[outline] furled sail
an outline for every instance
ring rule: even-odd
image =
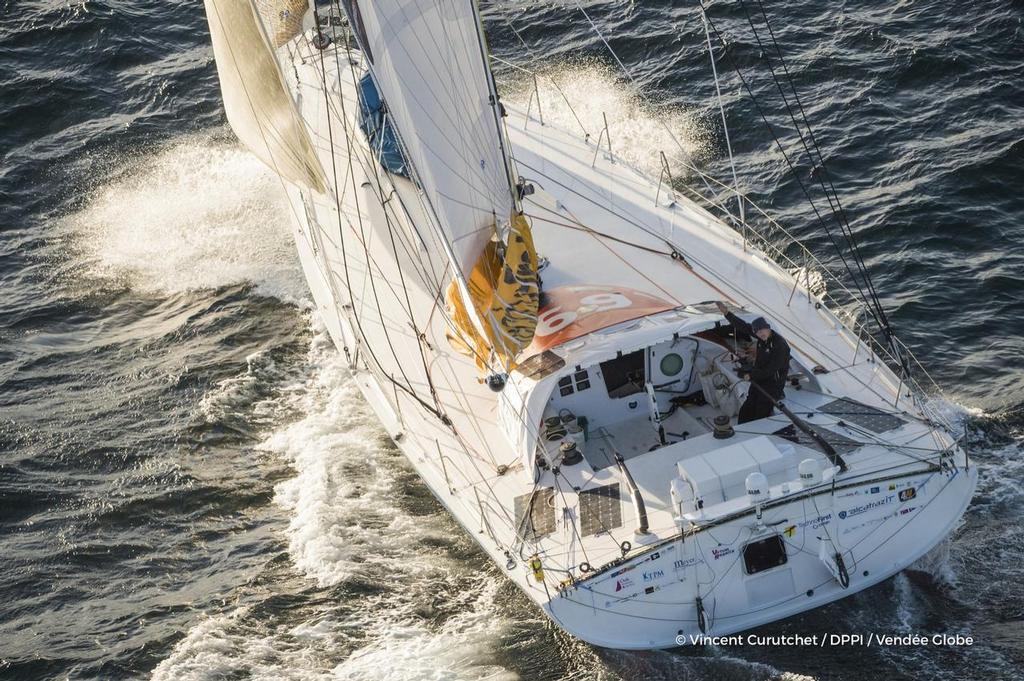
[[[502,133],[475,0],[345,0],[345,8],[370,67],[375,82],[417,178],[451,248],[452,259],[467,280],[489,240],[514,211],[513,186]]]
[[[231,126],[244,145],[273,170],[286,179],[321,192],[326,188],[325,175],[309,139],[306,129],[290,95],[273,49],[298,32],[306,5],[295,0],[258,0],[263,5],[276,4],[276,11],[264,6],[269,24],[265,25],[252,0],[205,0],[206,9],[225,108]]]

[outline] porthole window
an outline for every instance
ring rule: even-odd
[[[678,375],[682,370],[684,366],[684,360],[679,354],[673,353],[668,353],[661,359],[660,366],[661,373],[666,376],[671,377]]]

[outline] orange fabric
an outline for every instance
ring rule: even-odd
[[[494,241],[488,243],[471,273],[467,286],[472,304],[486,331],[486,337],[481,336],[467,308],[456,281],[451,282],[446,292],[446,304],[458,331],[448,333],[449,341],[455,349],[473,358],[482,376],[489,372],[489,363],[496,363],[509,372],[514,366],[514,359],[532,341],[536,327],[539,298],[539,282],[537,274],[537,257],[529,224],[523,216],[517,214],[512,220],[503,259],[499,254],[499,244]]]

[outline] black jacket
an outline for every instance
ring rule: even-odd
[[[784,395],[784,387],[788,376],[791,353],[790,347],[783,337],[773,330],[771,335],[767,341],[757,340],[757,351],[754,366],[750,373],[752,382],[756,383],[776,399],[782,399]],[[756,339],[750,324],[730,312],[725,316],[732,324],[737,333],[746,334]]]

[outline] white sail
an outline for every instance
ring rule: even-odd
[[[344,3],[381,95],[419,181],[452,250],[452,256],[464,278],[468,279],[497,225],[508,220],[514,208],[510,168],[493,98],[493,84],[485,56],[486,49],[474,0],[354,0]]]
[[[251,0],[205,0],[206,9],[226,113],[236,135],[255,155],[284,178],[320,192],[326,188],[325,175],[286,85],[259,15]],[[285,7],[293,3],[282,3],[279,22],[268,28],[273,31],[275,45],[293,28],[294,16],[287,12],[300,12],[299,7]]]

